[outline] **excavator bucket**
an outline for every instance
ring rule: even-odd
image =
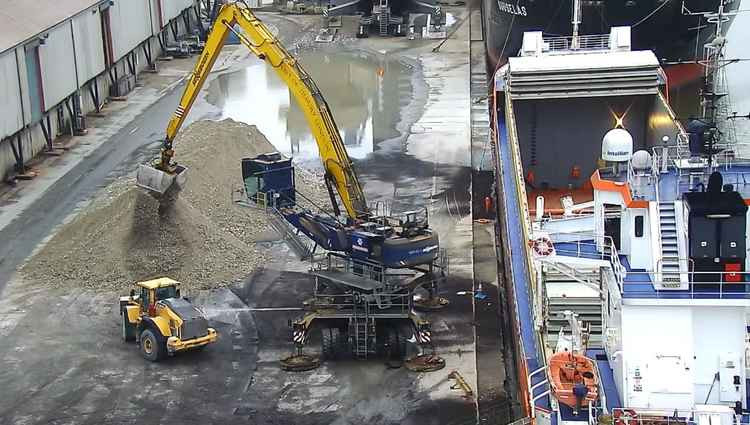
[[[138,168],[136,176],[136,184],[140,187],[161,195],[174,186],[178,188],[182,187],[186,181],[188,168],[177,164],[175,173],[169,173],[158,169],[149,164],[141,164]]]

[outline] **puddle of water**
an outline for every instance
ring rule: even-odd
[[[341,135],[350,156],[355,159],[362,159],[381,148],[379,142],[399,136],[396,126],[400,119],[402,108],[409,103],[412,90],[411,69],[397,60],[375,53],[310,51],[297,56],[319,87],[333,113]],[[209,85],[207,100],[221,109],[221,118],[230,118],[257,126],[279,151],[308,166],[319,166],[318,148],[311,134],[303,113],[287,87],[270,67],[258,60],[253,60],[247,68],[220,76]]]
[[[456,19],[454,15],[450,13],[446,13],[445,24],[446,27],[451,27],[456,21]]]
[[[301,53],[298,58],[321,90],[333,114],[348,152],[353,159],[369,202],[388,201],[396,212],[428,206],[431,211],[443,208],[449,198],[455,212],[466,210],[459,203],[468,205],[463,195],[468,193],[468,181],[453,182],[459,169],[430,150],[431,155],[420,155],[420,147],[409,141],[411,127],[422,115],[429,92],[412,64],[406,60],[377,52],[313,50]],[[296,163],[310,169],[322,169],[317,146],[302,112],[286,86],[265,63],[253,59],[245,69],[219,76],[209,85],[206,100],[220,110],[219,118],[228,118],[258,126],[279,152],[294,158]],[[417,145],[432,146],[443,143],[422,133]],[[450,187],[450,197],[444,197],[442,192]],[[446,162],[438,168],[437,162]],[[426,133],[427,129],[416,129]]]

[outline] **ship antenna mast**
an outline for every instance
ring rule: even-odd
[[[684,15],[703,16],[709,24],[716,25],[713,39],[704,45],[703,56],[699,62],[704,68],[703,86],[700,91],[701,105],[701,119],[709,128],[705,136],[708,142],[708,165],[710,169],[715,149],[714,145],[721,134],[717,127],[720,109],[726,106],[727,100],[721,99],[727,96],[724,69],[726,65],[735,62],[724,58],[724,52],[726,45],[726,39],[723,33],[723,24],[729,21],[731,17],[739,13],[739,11],[726,12],[725,7],[726,0],[719,1],[718,12],[693,12],[686,7],[683,0],[682,9]],[[735,113],[732,117],[727,113],[727,119],[738,117]]]
[[[581,23],[581,4],[580,0],[573,0],[572,7],[572,20],[573,30],[571,44],[572,49],[574,50],[578,49],[579,45],[579,26]]]

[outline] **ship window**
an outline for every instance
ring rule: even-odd
[[[635,217],[635,237],[639,237],[637,238],[643,237],[644,231],[644,216],[640,215]]]

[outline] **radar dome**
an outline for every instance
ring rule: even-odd
[[[633,146],[633,139],[631,135],[626,129],[616,128],[608,131],[605,135],[602,142],[602,159],[606,161],[617,162],[625,162],[631,159]]]
[[[631,163],[634,169],[641,170],[649,168],[651,164],[651,155],[645,150],[639,150],[634,153],[631,160]]]

